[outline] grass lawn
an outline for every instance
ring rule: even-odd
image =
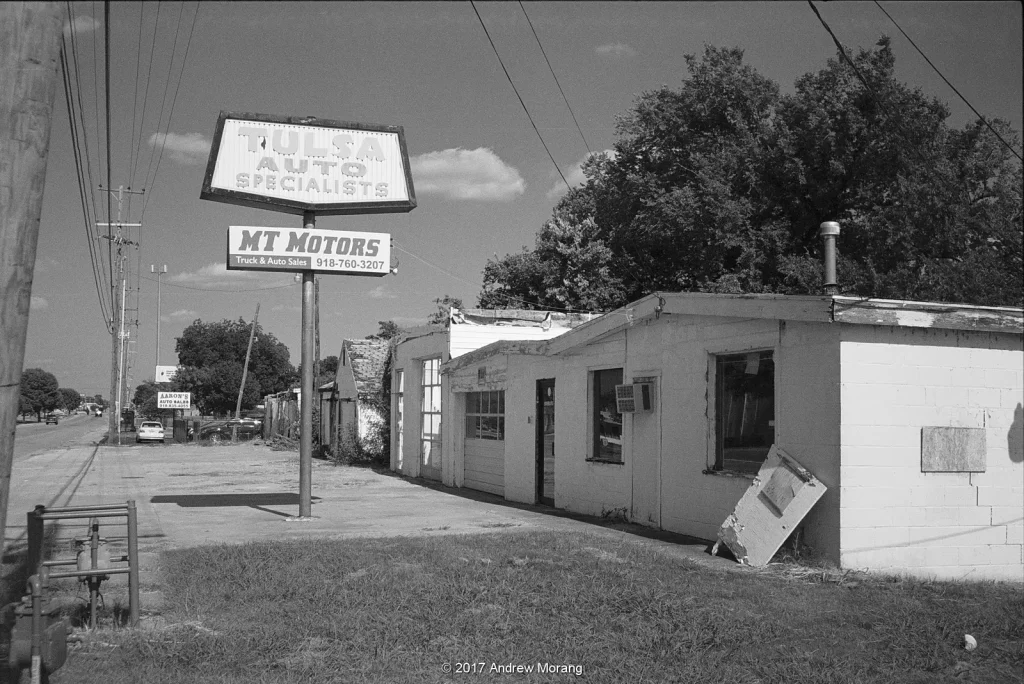
[[[864,578],[779,568],[746,572],[718,571],[669,557],[629,537],[507,532],[485,535],[247,544],[173,551],[163,555],[165,611],[155,627],[136,630],[104,629],[85,638],[51,680],[55,684],[257,682],[730,682],[840,683],[895,682],[1024,682],[1024,590],[1019,585],[946,583]],[[968,653],[963,646],[965,632],[977,637],[978,649]],[[491,666],[533,668],[532,672],[504,673]],[[564,666],[564,672],[538,672],[538,666]]]

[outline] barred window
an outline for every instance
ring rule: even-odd
[[[504,429],[505,425],[504,412],[504,391],[489,391],[485,392],[471,392],[466,394],[466,439],[476,439],[504,440]]]

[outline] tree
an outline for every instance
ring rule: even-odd
[[[162,391],[172,391],[172,387],[171,383],[159,383],[152,381],[147,381],[137,386],[132,401],[139,416],[145,419],[150,418],[158,418],[161,414],[162,410],[158,407],[158,393]]]
[[[433,301],[437,304],[437,310],[428,316],[427,323],[434,325],[443,325],[447,327],[450,319],[450,312],[452,308],[460,309],[463,305],[461,299],[445,294],[442,298],[438,298]]]
[[[32,368],[23,370],[20,386],[20,401],[19,406],[23,411],[36,413],[37,421],[41,421],[43,413],[51,411],[61,405],[61,398],[58,381],[53,374],[38,368]]]
[[[251,326],[241,318],[237,321],[224,320],[218,323],[204,323],[198,319],[185,329],[175,343],[180,369],[171,384],[174,390],[192,392],[195,405],[205,414],[219,415],[231,413],[235,410]],[[288,389],[297,380],[297,374],[289,359],[289,352],[286,346],[257,324],[242,399],[242,409],[253,408],[263,396]]]
[[[390,320],[388,321],[379,321],[379,329],[377,333],[369,336],[367,339],[382,340],[389,340],[400,334],[401,330],[395,322]]]
[[[656,291],[821,293],[819,226],[826,219],[841,222],[839,279],[842,292],[865,296],[1020,306],[1023,302],[1021,165],[980,120],[957,131],[947,126],[947,106],[895,80],[895,58],[886,37],[871,48],[851,56],[856,72],[842,56],[828,61],[823,70],[798,78],[793,94],[781,94],[777,85],[744,63],[742,50],[707,47],[701,57],[686,55],[689,76],[678,90],[663,88],[639,96],[632,110],[619,118],[614,156],[595,155],[584,166],[585,184],[566,193],[539,232],[533,249],[486,262],[480,305],[606,310]],[[1011,144],[1019,146],[1019,137],[1004,121],[991,122]]]
[[[61,406],[69,413],[78,408],[82,402],[82,398],[79,392],[70,388],[59,388],[59,392],[61,397]]]

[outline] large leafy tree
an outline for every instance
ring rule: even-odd
[[[19,407],[22,413],[34,413],[40,422],[43,413],[59,407],[62,400],[57,379],[53,374],[38,368],[30,368],[23,371],[20,384],[20,396]]]
[[[75,411],[82,402],[82,397],[79,392],[71,388],[62,388],[64,387],[58,389],[61,399],[61,406],[68,412]]]
[[[156,418],[160,416],[162,411],[158,406],[158,393],[162,391],[172,391],[171,387],[171,383],[157,383],[153,381],[147,381],[137,386],[132,400],[136,411],[141,418]]]
[[[667,87],[640,95],[631,111],[620,117],[614,155],[596,155],[583,168],[587,183],[566,193],[538,234],[534,248],[487,262],[480,305],[601,310],[619,306],[655,290],[678,291],[812,293],[821,291],[819,223],[828,220],[841,221],[839,284],[844,293],[868,296],[1020,306],[1023,301],[1021,165],[980,120],[957,131],[947,126],[948,110],[942,103],[895,80],[895,58],[884,36],[874,48],[849,56],[856,70],[841,55],[796,82],[793,94],[781,94],[777,85],[743,62],[742,50],[707,47],[701,57],[686,56],[689,76],[676,91]],[[1004,121],[992,122],[1005,139],[1018,146],[1018,137]]]
[[[196,319],[177,339],[176,350],[179,361],[179,372],[171,383],[175,391],[188,391],[193,393],[193,402],[204,414],[223,415],[233,412],[236,405],[251,328],[251,324],[241,319],[237,321],[226,320],[209,324]],[[242,404],[243,409],[253,408],[264,395],[271,394],[287,389],[296,381],[297,374],[289,359],[290,355],[286,346],[257,324],[251,352]]]

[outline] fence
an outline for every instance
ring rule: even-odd
[[[295,395],[289,392],[285,395],[270,395],[264,398],[265,414],[263,423],[264,439],[270,440],[277,436],[281,436],[294,440],[299,440],[299,409]]]

